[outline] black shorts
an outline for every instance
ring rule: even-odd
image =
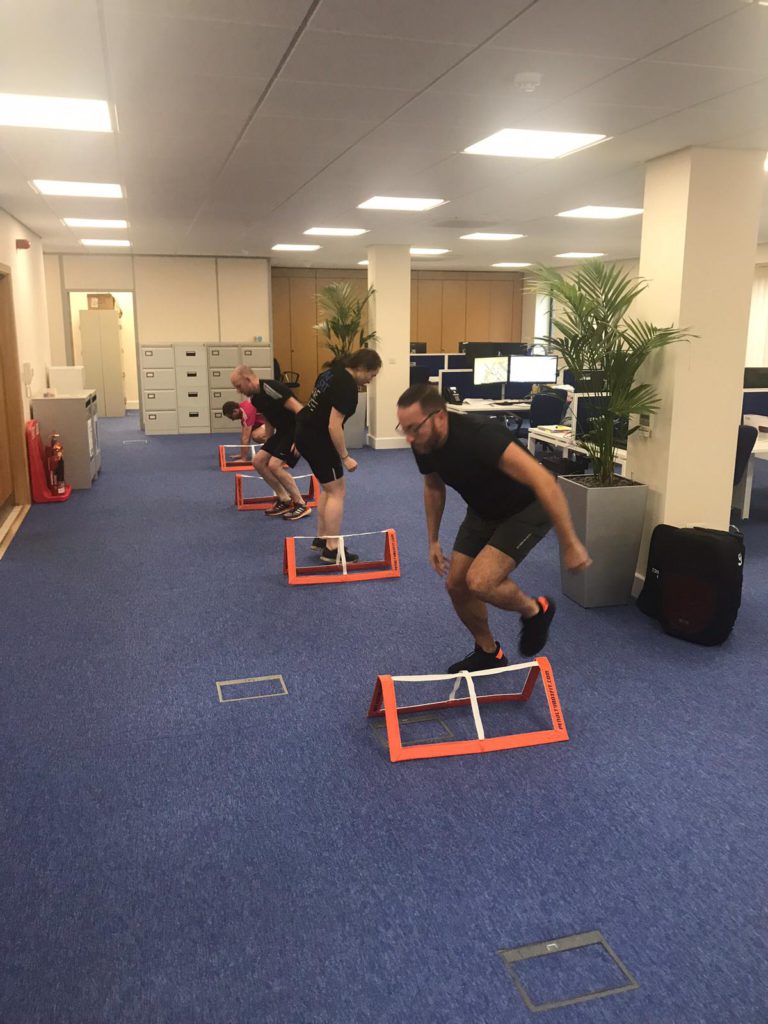
[[[291,451],[294,443],[294,436],[293,431],[274,432],[264,443],[262,450],[268,453],[269,455],[278,459],[292,468],[296,465],[300,457]]]
[[[551,524],[542,506],[537,500],[506,519],[484,519],[468,508],[466,516],[459,529],[454,546],[454,550],[474,559],[485,546],[489,545],[509,556],[518,564],[546,534],[550,528]]]
[[[321,484],[326,484],[341,478],[343,474],[343,465],[329,434],[325,433],[317,433],[309,429],[302,429],[300,425],[296,437],[296,444],[301,454],[309,464],[313,474]]]

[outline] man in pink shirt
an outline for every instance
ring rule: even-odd
[[[266,438],[265,419],[255,408],[248,399],[238,403],[230,401],[225,402],[222,408],[222,413],[233,421],[240,421],[242,425],[241,434],[241,453],[232,457],[233,461],[250,461],[250,454],[248,449],[251,444],[263,444]]]

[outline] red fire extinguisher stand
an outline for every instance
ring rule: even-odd
[[[61,502],[67,500],[71,493],[71,485],[65,485],[64,492],[59,494],[52,492],[48,482],[45,463],[45,454],[43,444],[40,436],[38,421],[32,420],[26,422],[25,432],[27,447],[32,497],[33,503],[46,503]]]

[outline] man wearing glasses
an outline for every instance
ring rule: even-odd
[[[487,604],[521,615],[519,650],[524,657],[532,657],[544,647],[555,610],[553,598],[527,596],[508,576],[553,525],[558,536],[563,564],[571,571],[581,571],[591,564],[588,552],[575,534],[568,507],[556,480],[513,437],[499,421],[448,412],[443,398],[435,388],[420,383],[407,389],[398,400],[398,431],[409,441],[423,478],[430,561],[437,574],[447,576],[446,585],[456,613],[475,639],[475,648],[468,656],[449,666],[448,672],[483,670],[508,664],[504,652],[489,630]],[[454,488],[467,503],[467,512],[456,538],[449,565],[445,558],[438,537],[444,508],[446,484]]]

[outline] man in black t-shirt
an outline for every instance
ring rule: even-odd
[[[424,477],[424,495],[431,564],[441,577],[447,573],[446,585],[457,615],[475,638],[475,650],[448,668],[450,672],[483,670],[508,664],[505,654],[488,629],[487,604],[519,613],[522,621],[519,646],[521,655],[531,658],[543,648],[556,607],[552,598],[527,596],[508,576],[553,525],[558,536],[563,564],[571,571],[584,570],[590,563],[588,552],[575,534],[567,504],[554,477],[529,454],[503,425],[482,417],[447,412],[445,402],[436,389],[422,384],[410,387],[398,400],[398,429],[410,443],[419,468]],[[449,567],[439,543],[439,529],[444,508],[446,484],[454,488],[467,503],[467,514],[458,531]]]
[[[257,411],[261,413],[266,422],[267,438],[261,450],[255,453],[252,461],[254,468],[275,492],[276,500],[264,513],[268,516],[296,520],[311,514],[311,510],[307,507],[292,476],[284,467],[296,465],[298,458],[293,450],[296,419],[296,415],[302,408],[289,388],[275,380],[261,380],[248,366],[240,365],[231,375],[231,383],[240,393],[246,396]]]

